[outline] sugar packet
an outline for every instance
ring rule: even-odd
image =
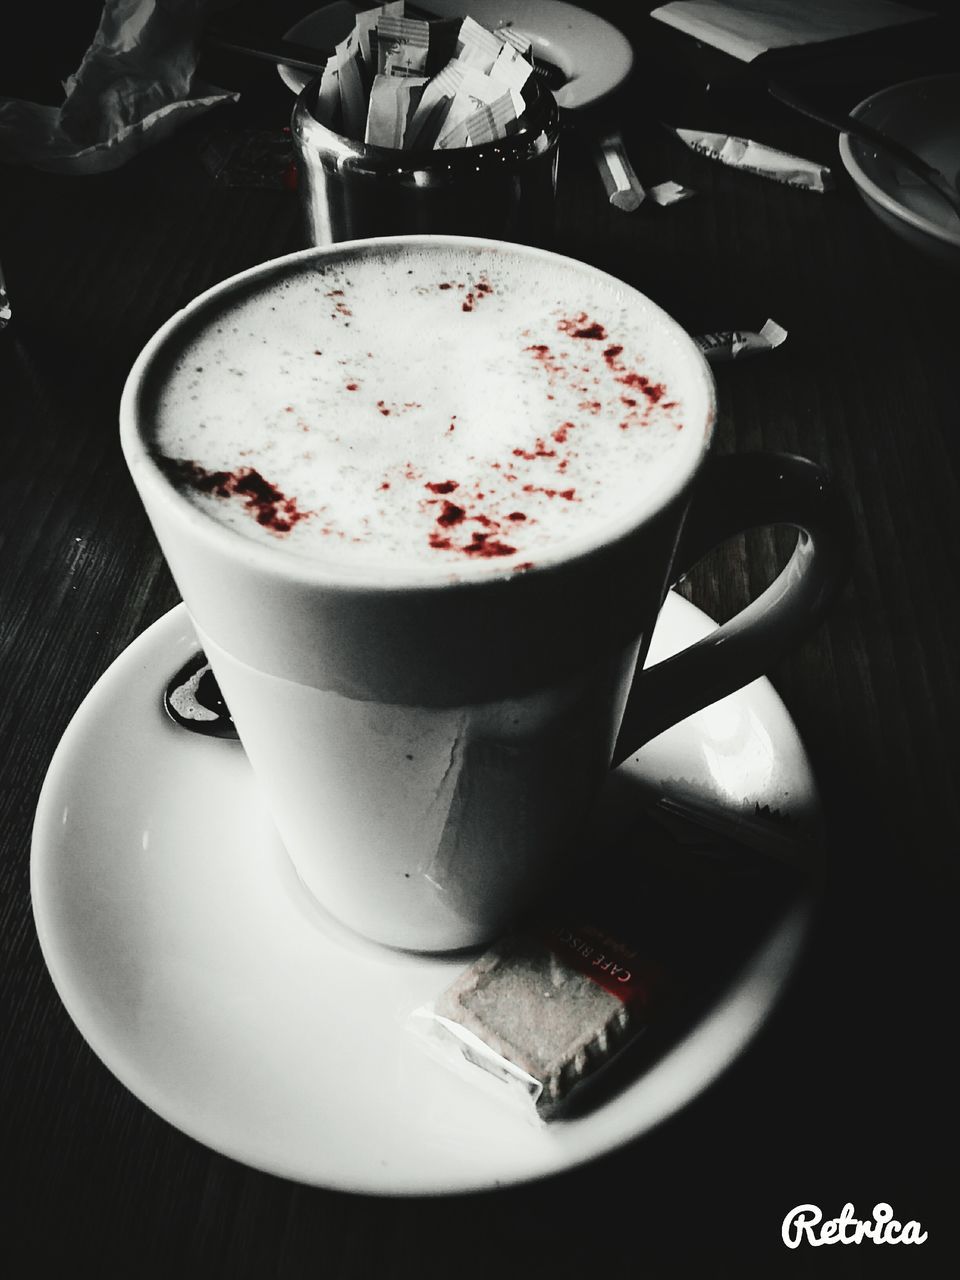
[[[340,125],[342,117],[338,58],[334,54],[326,62],[317,95],[315,114],[318,121],[329,128],[335,129]]]
[[[369,89],[373,79],[378,70],[378,41],[377,28],[382,18],[393,17],[403,18],[405,11],[405,0],[389,0],[389,2],[375,8],[364,10],[358,13],[354,29],[357,37],[365,86]]]
[[[481,116],[484,108],[490,109],[486,118],[499,126],[505,126],[518,115],[517,106],[510,90],[505,91],[503,83],[484,73],[477,67],[466,64],[452,96],[447,103],[435,146],[442,148],[468,145],[462,140],[465,131],[458,128],[477,116]],[[517,99],[521,113],[523,108],[522,98],[518,94]],[[506,136],[503,132],[494,132],[491,137]],[[497,108],[495,116],[493,110],[495,103]]]
[[[469,66],[475,67],[484,72],[489,72],[503,47],[503,42],[470,16],[464,18],[460,28],[455,49],[455,57]]]
[[[517,124],[519,113],[514,95],[508,90],[489,104],[482,104],[474,111],[448,128],[438,139],[436,146],[441,149],[446,149],[480,145],[507,136]]]
[[[533,73],[533,67],[527,56],[511,45],[506,43],[502,47],[489,72],[491,78],[511,89],[521,93],[525,89]]]
[[[402,0],[396,0],[359,14],[352,32],[336,47],[334,60],[326,65],[318,95],[317,114],[322,123],[339,128],[346,136],[395,150],[463,148],[504,138],[520,129],[534,70],[528,58],[529,41],[505,27],[496,35],[470,17],[431,21],[406,16]],[[384,82],[388,79],[409,79],[416,82],[403,91]]]
[[[493,33],[502,44],[511,46],[523,57],[529,60],[532,53],[532,41],[509,25],[504,25],[495,29]]]
[[[421,148],[434,147],[447,110],[462,82],[467,69],[466,65],[458,60],[452,60],[437,75],[432,78],[424,90],[417,108],[407,130],[407,146]]]
[[[351,33],[335,47],[343,129],[347,137],[363,138],[366,123],[367,103],[359,30],[355,27]]]
[[[733,331],[717,332],[696,336],[694,340],[708,361],[718,363],[741,358],[745,356],[764,353],[779,347],[787,338],[787,330],[772,319],[768,319],[758,332],[746,331]]]
[[[368,144],[398,150],[403,148],[407,129],[428,79],[411,75],[379,74],[374,80],[370,96],[364,141]]]
[[[821,193],[831,189],[834,185],[830,168],[752,140],[729,135],[690,129],[674,128],[673,132],[691,149],[731,167],[793,186]]]
[[[391,15],[383,15],[376,24],[378,74],[392,76],[424,76],[427,69],[430,40],[429,22]]]

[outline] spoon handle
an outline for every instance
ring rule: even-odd
[[[232,53],[252,57],[278,65],[284,65],[317,75],[323,72],[329,53],[323,50],[277,38],[258,36],[254,39],[248,39],[241,35],[227,35],[215,30],[207,30],[203,40],[207,46]]]
[[[960,194],[938,170],[906,147],[870,125],[850,115],[834,113],[799,96],[781,83],[769,81],[767,85],[768,92],[781,103],[826,126],[858,138],[876,147],[924,180],[940,194],[960,217]]]

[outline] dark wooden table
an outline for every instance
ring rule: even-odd
[[[557,247],[640,286],[693,332],[759,325],[770,315],[790,331],[777,354],[720,368],[718,450],[781,449],[814,457],[834,473],[854,512],[858,541],[851,580],[826,626],[769,674],[794,717],[817,770],[830,825],[830,877],[812,944],[797,979],[757,1042],[706,1094],[648,1136],[594,1165],[539,1184],[478,1197],[391,1201],[304,1187],[235,1164],[172,1129],[118,1084],[82,1040],[53,991],[34,932],[29,897],[30,828],[43,775],[62,732],[92,684],[126,646],[178,599],[119,455],[116,406],[130,362],[156,327],[197,292],[238,270],[303,243],[296,197],[282,182],[233,186],[213,178],[208,156],[227,137],[251,147],[261,129],[279,145],[291,102],[268,68],[214,67],[245,89],[240,107],[220,109],[107,176],[83,179],[4,169],[0,246],[17,325],[0,345],[2,699],[0,703],[0,1000],[3,1046],[0,1068],[1,1250],[28,1276],[92,1267],[98,1276],[589,1276],[786,1275],[943,1275],[957,1254],[956,957],[960,608],[959,277],[908,250],[873,219],[845,181],[829,196],[809,195],[726,170],[689,153],[653,123],[651,93],[668,85],[661,62],[656,82],[641,74],[617,107],[641,180],[677,179],[697,189],[697,198],[670,209],[612,210],[576,132],[564,138]],[[801,1202],[817,1202],[829,1218],[851,1200],[862,1218],[882,1199],[930,1233],[922,1248],[845,1247],[787,1252],[778,1239],[783,1214]],[[765,531],[725,546],[688,581],[687,592],[714,617],[728,616],[772,576],[783,539]],[[753,132],[839,166],[832,137],[769,108]],[[647,28],[639,16],[630,28],[649,71]]]

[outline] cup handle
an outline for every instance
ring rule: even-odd
[[[798,527],[799,537],[791,558],[774,582],[754,601],[711,634],[672,657],[637,673],[628,698],[612,763],[618,764],[663,730],[761,676],[822,620],[847,576],[854,542],[850,512],[824,470],[801,456],[759,453],[709,458],[697,483],[674,559],[677,578],[694,565],[708,550],[734,535],[755,527],[786,524]]]

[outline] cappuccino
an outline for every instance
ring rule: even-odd
[[[709,378],[690,379],[691,343],[659,309],[612,278],[545,256],[451,239],[413,245],[399,241],[349,247],[322,257],[291,258],[201,305],[153,363],[145,433],[150,451],[180,494],[214,521],[286,554],[316,560],[341,576],[418,580],[519,572],[563,558],[637,523],[697,469],[709,420]]]

